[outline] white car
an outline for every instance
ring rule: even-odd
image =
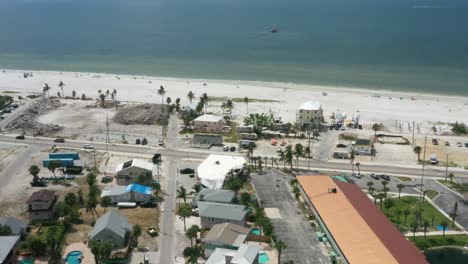
[[[229,146],[225,145],[223,148],[223,151],[229,151]]]
[[[93,145],[87,144],[86,144],[82,147],[85,149],[94,149]]]

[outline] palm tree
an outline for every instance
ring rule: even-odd
[[[450,181],[453,185],[453,178],[456,176],[452,173],[449,173],[448,176],[450,180]]]
[[[184,226],[184,231],[186,231],[186,218],[189,218],[191,216],[192,212],[192,210],[191,205],[187,204],[184,204],[180,205],[178,213],[180,217],[181,220],[183,220]]]
[[[187,97],[190,103],[192,103],[193,99],[195,98],[195,94],[191,91],[189,91],[187,95]]]
[[[188,194],[186,188],[184,186],[180,186],[177,190],[177,193],[176,198],[181,199],[183,199],[184,203],[186,203],[186,201]]]
[[[232,117],[232,110],[234,107],[234,105],[232,101],[231,100],[227,100],[226,103],[225,107],[227,108],[229,112],[229,116]]]
[[[205,109],[205,111],[204,111],[206,114],[209,100],[209,98],[207,94],[208,93],[203,93],[201,98],[200,99],[201,103],[202,101]]]
[[[197,225],[192,225],[186,232],[186,237],[190,239],[191,246],[193,246],[193,239],[198,237],[198,232],[200,231],[200,227]]]
[[[398,189],[398,197],[400,200],[401,191],[405,186],[406,185],[399,183],[401,184],[397,184],[396,186]]]
[[[106,97],[109,97],[110,93],[110,92],[107,88],[106,93]]]
[[[112,203],[112,201],[110,197],[108,196],[104,196],[106,197],[102,197],[100,202],[101,208],[102,206],[104,208],[104,212],[106,212],[107,207],[109,207]]]
[[[201,100],[200,103],[199,101],[196,107],[195,110],[199,115],[202,111],[203,113],[204,108],[204,104]]]
[[[423,222],[424,240],[425,238],[426,240],[426,236],[427,230],[430,225],[429,221],[425,220]]]
[[[299,157],[303,156],[304,154],[304,148],[302,144],[298,143],[296,145],[295,143],[294,150],[294,155],[296,158],[296,165],[299,166],[298,161],[299,161]]]
[[[166,92],[163,86],[161,85],[159,89],[157,90],[157,94],[161,96],[162,97],[162,101],[161,105],[164,105],[164,97],[166,93]]]
[[[31,175],[33,176],[33,180],[35,183],[39,180],[38,175],[40,171],[40,168],[38,166],[34,165],[32,165],[28,170]]]
[[[74,90],[72,90],[72,94],[73,100],[76,96],[76,91]]]
[[[287,248],[287,245],[283,242],[280,240],[275,243],[275,248],[277,249],[278,255],[278,262],[276,263],[281,263],[281,259],[282,251]]]
[[[395,212],[395,214],[397,218],[397,221],[398,225],[400,221],[400,217],[403,212],[401,211],[403,210],[397,209]]]
[[[246,106],[247,112],[246,110],[247,116],[249,112],[248,107],[249,99],[246,95],[246,97],[244,97],[243,101],[246,105]]]
[[[420,146],[416,146],[416,148],[415,146],[413,150],[418,156],[418,161],[420,161],[420,155],[422,151],[422,148]]]
[[[100,103],[101,107],[104,107],[105,103],[105,98],[106,98],[104,94],[102,92],[100,95],[99,93]]]
[[[55,179],[56,175],[55,172],[55,170],[59,168],[60,166],[61,168],[61,161],[57,160],[50,160],[47,167],[53,174]]]
[[[63,88],[65,85],[61,80],[58,85],[58,86],[61,90],[62,93],[61,93],[63,97],[65,97],[64,93]]]
[[[411,228],[413,233],[413,242],[415,239],[415,234],[419,226],[417,221],[413,221],[410,225]]]
[[[43,92],[48,94],[49,99],[50,97],[50,96],[49,92],[51,88],[50,87],[46,82],[43,88]]]
[[[404,217],[404,223],[403,223],[405,226],[407,219],[407,218],[410,214],[412,212],[408,209],[406,209],[403,211]]]
[[[372,181],[369,181],[367,182],[368,190],[369,195],[371,193],[371,189],[374,184]]]
[[[443,228],[443,237],[445,237],[445,232],[448,226],[448,225],[447,221],[443,220],[440,224],[440,226],[444,227]]]
[[[175,104],[176,108],[176,112],[179,112],[180,110],[180,103],[181,99],[178,97],[177,99],[176,97]]]
[[[308,159],[308,170],[310,170],[310,161],[312,157],[311,154],[311,150],[309,146],[308,146],[304,148],[304,157]]]
[[[117,90],[115,89],[114,88],[112,93],[113,95],[114,100],[115,99],[117,94]]]
[[[200,247],[195,245],[196,246],[190,247],[186,247],[183,252],[183,255],[186,260],[186,263],[191,264],[197,264],[198,262],[198,258],[202,255],[202,251]]]
[[[284,161],[285,163],[290,165],[291,172],[293,170],[293,166],[294,152],[292,149],[292,145],[287,145],[289,146],[286,146],[284,154]]]
[[[355,165],[358,170],[358,174],[360,174],[360,164],[361,166],[360,162],[357,162]]]
[[[283,168],[285,168],[285,163],[286,165],[285,158],[285,152],[281,149],[280,148],[277,152],[279,157],[279,161],[282,161],[283,163]]]
[[[202,189],[202,185],[199,183],[195,183],[192,188],[193,189],[195,193],[199,193]]]
[[[138,237],[141,236],[142,232],[142,229],[140,225],[137,224],[133,226],[132,233],[132,237],[134,241],[134,247],[137,247],[138,245]]]
[[[376,123],[375,122],[372,126],[372,130],[374,130],[374,136],[376,136],[376,132],[379,130],[380,130],[381,127],[380,124]]]

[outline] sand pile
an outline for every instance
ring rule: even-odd
[[[25,110],[22,114],[8,124],[6,127],[7,130],[18,132],[23,132],[30,135],[45,135],[54,133],[60,131],[63,127],[53,124],[44,124],[40,123],[36,120],[38,116],[45,113],[50,110],[60,107],[62,105],[59,100],[55,99],[41,99],[32,103],[29,108]]]
[[[126,125],[135,125],[133,124],[149,125],[160,124],[163,117],[167,117],[168,110],[167,106],[164,106],[156,104],[142,104],[140,105],[135,105],[127,106],[121,109],[117,112],[113,118],[114,122]]]

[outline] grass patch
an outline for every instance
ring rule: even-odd
[[[238,143],[240,139],[239,134],[237,131],[237,123],[233,122],[230,122],[229,127],[230,125],[230,131],[224,138],[224,142],[233,143]]]
[[[408,177],[398,176],[396,176],[396,178],[403,182],[408,182],[412,181],[412,179]]]
[[[212,101],[225,101],[230,100],[235,103],[242,103],[244,102],[244,98],[238,97],[232,97],[234,98],[228,97],[223,97],[209,96],[209,100]],[[248,100],[249,103],[257,102],[264,103],[272,103],[281,102],[278,100],[269,99],[251,98],[249,97]]]
[[[340,134],[339,137],[340,140],[353,141],[357,140],[358,137],[357,134],[349,133],[342,133],[344,134]]]
[[[422,236],[415,237],[415,239],[412,237],[409,238],[416,246],[422,250],[429,248],[443,246],[464,246],[468,245],[468,235],[464,234],[460,235],[449,235],[441,236],[443,235],[433,236],[427,236],[426,239]]]
[[[440,193],[434,190],[428,189],[426,191],[426,196],[430,198],[431,199],[433,199]]]
[[[388,213],[384,207],[384,212],[386,212],[387,217],[404,232],[411,231],[411,224],[417,219],[415,212],[421,211],[421,220],[418,221],[419,226],[417,231],[423,231],[423,227],[421,225],[425,219],[428,221],[430,225],[428,228],[428,231],[437,230],[436,226],[440,224],[443,221],[447,221],[448,224],[450,221],[428,202],[421,202],[420,197],[406,196],[399,199],[396,198],[392,200],[396,203],[388,211]],[[410,214],[405,218],[404,210],[409,210]],[[401,212],[400,216],[397,212]]]
[[[449,188],[454,190],[462,194],[468,194],[468,183],[465,183],[461,184],[457,182],[453,181],[452,183],[450,180],[436,180],[438,181]]]
[[[1,93],[8,94],[15,94],[20,92],[12,91],[4,91]]]

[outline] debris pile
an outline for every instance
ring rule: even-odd
[[[135,105],[127,106],[121,109],[117,112],[113,118],[114,122],[126,125],[133,125],[137,124],[144,125],[151,125],[160,124],[163,119],[167,117],[168,111],[168,107],[156,104],[142,104],[140,105]]]

